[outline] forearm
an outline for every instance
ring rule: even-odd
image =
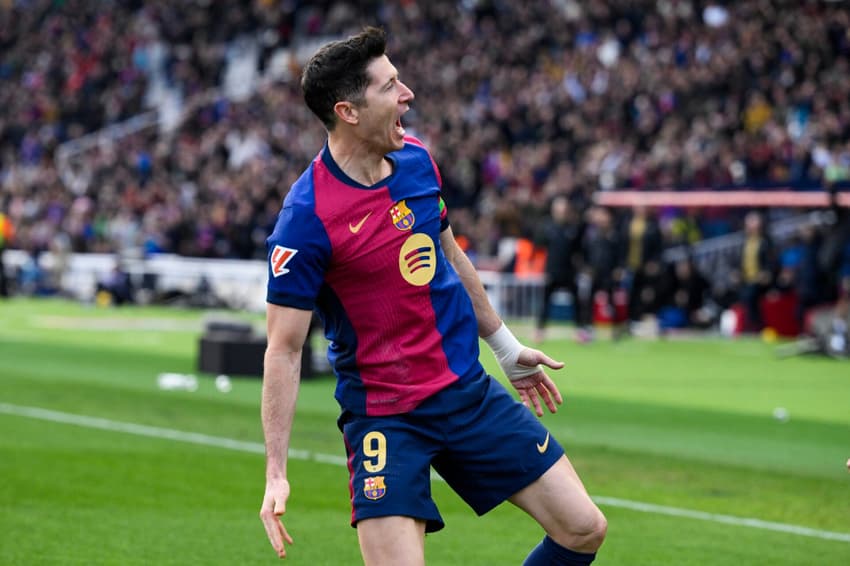
[[[485,340],[508,378],[513,381],[538,373],[539,356],[540,352],[530,350],[521,344],[504,324],[498,314],[492,306],[476,271],[470,260],[454,241],[451,229],[446,229],[441,236],[447,258],[458,274],[472,302],[477,321],[479,336]],[[526,359],[526,363],[520,363],[520,358],[525,353],[532,357]]]
[[[287,457],[300,379],[301,351],[277,351],[270,349],[265,353],[261,411],[266,450],[266,478],[286,477],[287,469]]]
[[[458,274],[472,302],[478,325],[478,334],[483,338],[491,335],[498,330],[502,323],[501,319],[491,304],[477,272],[465,253],[458,251],[451,259],[451,263]]]

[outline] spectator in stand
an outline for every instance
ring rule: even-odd
[[[297,89],[298,62],[294,57],[281,66],[275,48],[297,48],[321,36],[347,33],[367,19],[388,28],[401,71],[413,69],[433,93],[411,110],[409,128],[436,148],[447,204],[471,224],[457,230],[483,238],[472,243],[483,257],[498,249],[499,231],[490,228],[495,203],[507,201],[539,208],[556,193],[566,192],[573,202],[589,202],[595,190],[770,185],[818,187],[826,180],[847,184],[850,126],[850,11],[847,3],[818,0],[775,7],[763,0],[720,3],[613,0],[609,2],[471,2],[439,0],[425,3],[365,2],[165,2],[161,0],[110,4],[109,11],[94,2],[34,0],[0,4],[0,194],[7,197],[21,236],[15,246],[45,248],[57,232],[70,236],[75,251],[121,251],[122,246],[216,257],[263,257],[262,234],[287,188],[322,145],[322,133],[304,112]],[[163,88],[175,93],[186,118],[173,133],[151,128],[121,137],[118,150],[99,144],[57,168],[56,151],[61,143],[140,114]],[[243,102],[209,93],[223,84],[232,47],[252,40],[257,46],[256,68],[279,74]],[[199,227],[199,208],[215,202],[225,207],[212,229]],[[713,217],[714,233],[735,228]],[[212,244],[195,239],[200,230],[213,237]],[[113,214],[129,204],[114,227]]]
[[[542,304],[537,319],[535,339],[540,343],[545,337],[545,327],[549,316],[552,294],[559,289],[566,290],[571,296],[574,308],[576,307],[578,294],[576,280],[581,254],[581,243],[584,226],[566,195],[558,195],[552,201],[550,207],[550,216],[538,230],[534,244],[546,249],[545,280]]]

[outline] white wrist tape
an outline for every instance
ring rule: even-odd
[[[519,364],[518,360],[520,353],[526,348],[516,338],[503,322],[498,330],[484,339],[492,350],[499,364],[507,377],[511,380],[516,380],[537,373],[539,370],[538,366],[531,367]]]

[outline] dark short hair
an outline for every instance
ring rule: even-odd
[[[306,104],[323,123],[328,130],[333,130],[336,123],[334,107],[337,102],[345,100],[361,104],[370,79],[365,69],[371,61],[383,55],[386,49],[386,34],[381,28],[367,27],[359,33],[345,40],[335,41],[321,47],[309,60],[302,73],[301,86]]]

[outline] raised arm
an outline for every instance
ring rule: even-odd
[[[540,366],[542,364],[553,369],[560,369],[565,364],[554,360],[541,351],[526,347],[519,342],[503,322],[490,303],[485,290],[475,269],[471,262],[455,241],[451,226],[442,231],[440,236],[441,246],[446,257],[455,269],[472,301],[478,324],[478,332],[491,348],[504,372],[518,392],[522,402],[539,416],[543,416],[541,398],[552,414],[557,411],[556,404],[561,404],[563,399],[556,385]]]
[[[291,545],[293,541],[279,518],[283,515],[290,488],[287,478],[287,456],[300,378],[302,348],[310,327],[312,311],[280,306],[269,303],[267,307],[267,323],[268,343],[264,359],[264,374],[261,411],[266,451],[266,486],[260,515],[272,546],[281,558],[286,556],[284,541]]]

